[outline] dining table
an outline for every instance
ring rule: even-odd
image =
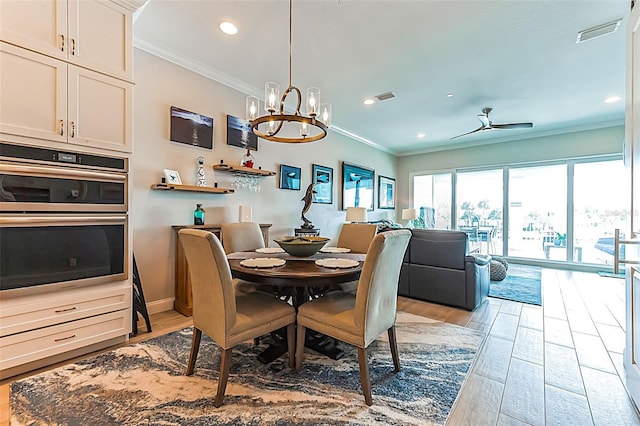
[[[263,253],[249,251],[229,253],[227,257],[231,271],[233,277],[258,284],[272,291],[275,297],[290,301],[296,310],[304,303],[315,298],[321,297],[327,291],[338,288],[339,284],[358,280],[361,273],[366,254],[346,253],[327,253],[319,252],[309,257],[298,257],[292,256],[287,253]],[[321,334],[307,333],[306,346],[333,359],[339,359],[344,353],[337,345],[336,341]],[[258,358],[261,362],[269,363],[287,351],[286,333],[279,332],[272,335],[274,342]],[[251,267],[241,265],[242,261],[248,259],[282,259],[286,262],[280,266],[268,267]],[[349,259],[353,261],[353,266],[330,267],[320,266],[315,262],[324,259]]]

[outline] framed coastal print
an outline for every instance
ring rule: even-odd
[[[280,165],[280,189],[300,190],[301,170],[299,167],[284,165]]]
[[[182,185],[182,182],[179,173],[176,171],[168,169],[164,169],[164,175],[166,183],[173,184]]]
[[[171,141],[209,149],[213,149],[214,119],[210,117],[179,108],[175,106],[170,106],[170,139]]]
[[[312,164],[312,181],[315,185],[314,189],[316,192],[313,196],[313,203],[333,204],[333,168],[315,164]]]
[[[227,144],[245,149],[258,150],[258,137],[251,131],[251,127],[248,121],[231,115],[227,115]]]
[[[372,211],[374,207],[374,182],[375,170],[345,162],[342,162],[342,210],[346,210],[349,207],[364,207]]]
[[[378,178],[378,209],[395,209],[395,179],[379,175]]]

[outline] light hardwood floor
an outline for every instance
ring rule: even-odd
[[[596,274],[548,269],[542,269],[543,307],[491,298],[474,312],[403,298],[399,298],[399,310],[478,330],[485,334],[486,338],[449,418],[448,425],[576,425],[640,425],[640,419],[625,389],[622,353],[624,348],[624,279],[602,278]],[[140,323],[141,334],[129,341],[133,343],[189,326],[191,320],[174,311],[152,315],[153,333],[145,333],[144,322]],[[0,383],[0,424],[9,424],[9,382]]]

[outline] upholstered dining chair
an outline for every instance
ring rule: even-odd
[[[251,222],[239,222],[237,223],[223,223],[221,226],[221,239],[226,254],[240,251],[248,251],[266,247],[260,227],[257,223]]]
[[[238,222],[236,223],[223,223],[221,226],[221,240],[226,254],[241,251],[252,251],[260,248],[264,248],[265,244],[262,232],[259,225],[253,222]],[[255,291],[260,287],[257,284],[242,280],[234,279],[233,282],[234,289],[238,292],[242,292],[249,293]]]
[[[377,225],[373,224],[345,223],[341,229],[338,238],[337,246],[351,249],[351,252],[356,253],[367,253],[370,244],[377,232]]]
[[[221,347],[220,370],[217,393],[214,404],[217,408],[222,405],[230,369],[232,348],[240,343],[260,336],[283,327],[287,327],[288,342],[295,342],[295,309],[285,302],[271,296],[258,292],[246,294],[233,292],[231,271],[222,246],[216,235],[207,231],[192,229],[181,229],[179,233],[179,240],[182,245],[189,268],[193,294],[193,316],[194,330],[191,350],[185,375],[193,375],[201,338],[203,332],[209,336]],[[294,367],[294,345],[290,344],[288,353],[290,367]]]
[[[297,323],[296,371],[300,371],[302,367],[306,329],[309,328],[357,347],[361,382],[366,404],[371,405],[372,401],[367,354],[367,348],[382,332],[387,331],[395,372],[399,372],[400,366],[395,331],[398,279],[403,257],[411,236],[410,230],[395,230],[378,234],[371,243],[362,270],[356,294],[338,291],[327,293],[322,297],[303,304],[298,308]]]

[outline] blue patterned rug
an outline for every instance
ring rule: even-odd
[[[541,290],[541,268],[533,266],[513,264],[510,264],[507,273],[507,277],[502,281],[490,281],[490,287],[489,296],[520,302],[537,305],[542,305]]]
[[[362,397],[356,351],[342,343],[346,355],[337,361],[318,355],[306,354],[302,371],[296,374],[287,367],[284,357],[268,365],[259,363],[255,357],[264,347],[244,343],[233,350],[232,365],[224,405],[218,409],[213,406],[219,366],[219,348],[208,338],[203,337],[194,377],[183,376],[189,352],[192,332],[190,328],[171,333],[136,345],[128,346],[12,383],[10,400],[12,424],[101,425],[426,425],[444,425],[483,338],[481,334],[473,330],[400,313],[397,332],[402,371],[394,374],[387,340],[373,342],[369,350],[373,405],[367,408]]]

